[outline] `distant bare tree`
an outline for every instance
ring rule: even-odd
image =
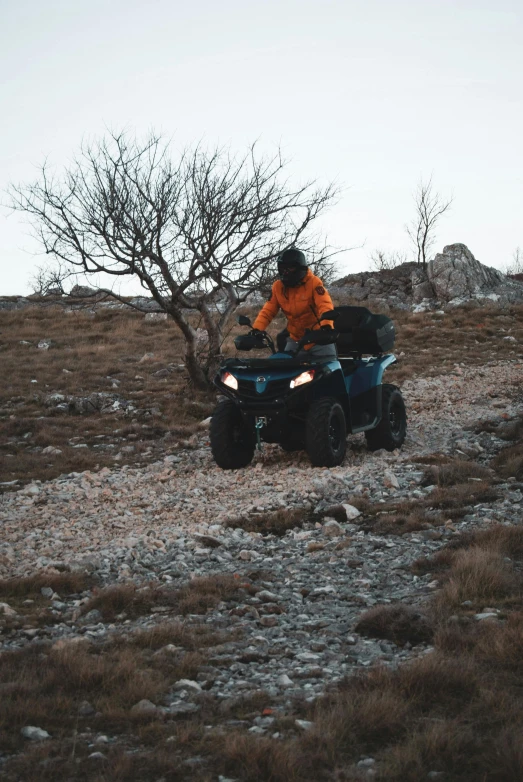
[[[407,262],[407,258],[406,254],[398,252],[387,252],[377,249],[372,252],[370,256],[371,270],[378,272],[391,270],[404,263]]]
[[[428,254],[435,241],[435,229],[438,222],[451,206],[453,198],[446,200],[433,191],[432,177],[427,181],[420,180],[414,196],[415,204],[415,217],[411,223],[406,226],[406,231],[414,246],[418,265],[426,268]]]
[[[285,163],[279,152],[270,159],[258,155],[254,144],[243,157],[235,157],[223,149],[206,150],[201,147],[186,151],[173,162],[166,142],[156,134],[141,142],[121,132],[83,146],[76,160],[56,179],[44,163],[38,182],[11,187],[12,207],[28,214],[44,250],[62,265],[61,280],[68,276],[86,278],[103,273],[118,279],[136,278],[182,331],[186,346],[186,367],[195,386],[208,389],[210,374],[219,359],[225,327],[239,303],[274,277],[274,260],[279,252],[299,242],[315,270],[330,273],[333,253],[310,232],[311,224],[333,201],[338,193],[332,184],[321,188],[312,181],[293,188],[285,176]],[[203,359],[197,350],[198,334],[189,314],[197,310],[207,335],[207,350]],[[127,304],[129,300],[112,290],[102,289]],[[39,280],[43,290],[46,280]]]
[[[523,250],[518,246],[513,253],[511,263],[506,267],[505,274],[510,275],[523,274]]]
[[[61,266],[43,266],[38,268],[31,282],[31,286],[33,293],[39,294],[43,296],[54,294],[65,295],[64,283],[68,275]]]

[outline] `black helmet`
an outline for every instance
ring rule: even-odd
[[[286,287],[296,287],[304,278],[308,269],[304,253],[296,248],[290,248],[281,253],[277,260],[278,262],[278,273],[280,278]]]

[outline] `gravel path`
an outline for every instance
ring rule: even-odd
[[[0,498],[0,576],[26,575],[55,561],[78,562],[88,560],[97,565],[117,559],[140,544],[150,551],[168,552],[170,545],[186,533],[208,533],[209,528],[239,515],[294,506],[315,509],[323,502],[335,501],[351,495],[364,493],[374,501],[409,495],[418,478],[412,462],[416,456],[437,451],[450,452],[462,449],[480,456],[485,446],[466,427],[478,420],[516,412],[514,385],[521,381],[523,365],[521,361],[501,362],[465,369],[457,365],[450,375],[407,381],[403,387],[409,419],[409,433],[401,454],[368,453],[361,436],[353,437],[343,466],[331,469],[312,468],[303,454],[285,454],[276,446],[266,446],[246,470],[229,472],[218,469],[211,459],[206,432],[200,435],[195,449],[181,451],[145,468],[105,468],[97,473],[70,474],[43,484],[37,482]],[[384,484],[384,471],[393,469],[400,486],[394,489]]]

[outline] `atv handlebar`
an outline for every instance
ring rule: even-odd
[[[302,350],[305,345],[310,344],[326,345],[335,343],[339,335],[339,331],[329,328],[320,328],[322,329],[307,330],[302,338],[299,340],[295,349],[290,351],[284,351],[295,357]],[[252,330],[249,334],[237,336],[234,341],[237,349],[248,351],[254,349],[262,349],[268,347],[273,355],[278,352],[271,337],[264,331]],[[244,322],[242,325],[250,325],[250,321],[248,324]]]

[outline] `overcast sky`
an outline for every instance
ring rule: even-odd
[[[345,247],[365,245],[340,257],[340,273],[365,269],[372,250],[409,251],[404,225],[413,215],[412,195],[419,178],[431,176],[440,194],[454,197],[453,207],[438,229],[437,250],[452,242],[464,242],[481,262],[503,269],[517,246],[523,246],[522,206],[523,202],[523,3],[519,0],[218,0],[20,0],[0,0],[0,187],[33,179],[44,157],[59,167],[70,159],[84,137],[102,134],[105,128],[163,131],[173,139],[173,152],[199,139],[225,144],[240,152],[256,138],[267,151],[281,144],[295,179],[337,180],[344,188],[340,201],[321,222],[332,243]],[[36,266],[42,262],[22,217],[0,209],[0,294],[27,293]]]

